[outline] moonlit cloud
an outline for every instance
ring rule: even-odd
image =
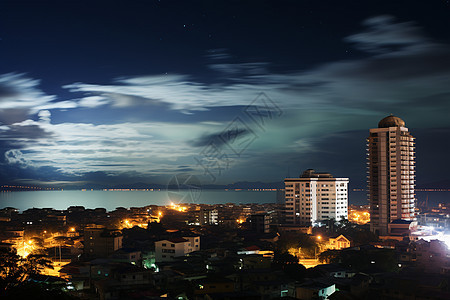
[[[0,109],[12,109],[23,108],[33,110],[42,105],[50,103],[57,98],[53,95],[47,95],[38,89],[40,81],[28,78],[23,74],[13,74],[8,74],[0,75]]]
[[[31,165],[32,165],[32,163],[24,157],[22,152],[19,150],[10,150],[5,153],[5,157],[8,164],[15,164],[20,166],[21,167],[27,167]]]
[[[18,128],[26,128],[32,126],[36,126],[47,132],[51,132],[52,136],[47,139],[44,138],[23,146],[20,152],[8,152],[7,163],[11,164],[19,161],[18,157],[24,160],[33,162],[36,167],[51,165],[66,173],[82,175],[84,172],[99,171],[125,172],[130,169],[143,173],[150,174],[158,170],[166,172],[176,170],[179,164],[191,163],[191,157],[199,152],[187,145],[189,137],[185,135],[185,131],[179,131],[179,125],[172,124],[147,122],[137,123],[127,123],[108,125],[78,124],[74,123],[54,124],[38,121],[27,120],[13,125]],[[185,124],[181,127],[193,134],[203,132],[203,127],[195,124]]]
[[[108,97],[98,96],[88,96],[90,97],[85,97],[79,100],[78,104],[82,107],[94,108],[100,106],[108,104],[109,102],[107,98]]]
[[[46,123],[50,123],[51,114],[49,110],[41,110],[40,112],[39,110],[38,116],[40,121]]]
[[[40,81],[35,79],[28,78],[25,74],[19,74],[9,73],[0,75],[0,110],[4,111],[7,110],[22,110],[28,113],[35,113],[42,109],[58,109],[73,108],[77,106],[75,102],[71,101],[56,101],[56,95],[48,95],[39,89]]]

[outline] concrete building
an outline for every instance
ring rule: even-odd
[[[313,281],[313,280],[305,282],[296,287],[296,298],[301,299],[307,300],[312,299],[329,299],[327,298],[337,290],[335,284],[328,280],[324,279],[322,280],[317,280]]]
[[[120,231],[116,230],[109,230],[103,227],[104,226],[95,225],[93,226],[89,226],[84,229],[84,251],[85,255],[92,257],[106,257],[110,255],[115,251],[122,248],[122,243],[123,237]]]
[[[265,213],[261,213],[259,214],[252,214],[246,221],[250,223],[250,227],[253,232],[262,233],[269,233],[270,231],[270,227],[271,219],[269,214]]]
[[[347,219],[348,215],[348,178],[334,178],[330,173],[318,173],[311,169],[307,169],[299,178],[285,178],[285,195],[286,223],[291,224],[309,225],[314,224],[322,220],[333,218],[337,220],[343,218]]]
[[[155,258],[156,262],[164,262],[173,261],[175,257],[183,256],[191,252],[195,251],[200,250],[200,236],[195,236],[197,237],[192,237],[174,238],[155,242]]]
[[[200,212],[200,220],[201,225],[218,225],[219,220],[218,215],[218,210],[216,209],[202,209]]]
[[[415,219],[415,146],[414,139],[405,126],[405,122],[399,118],[391,115],[382,119],[378,124],[378,128],[370,129],[369,137],[367,140],[368,190],[371,220],[370,224],[372,232],[382,235],[388,235],[388,224],[395,220],[400,219],[410,221]]]

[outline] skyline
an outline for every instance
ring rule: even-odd
[[[448,116],[450,89],[450,35],[447,30],[449,5],[447,1],[425,5],[415,1],[353,3],[347,0],[337,5],[331,2],[253,1],[244,2],[158,1],[122,3],[98,1],[58,3],[51,1],[28,3],[21,1],[3,1],[0,5],[0,183],[50,186],[131,184],[137,182],[167,184],[177,174],[197,175],[202,184],[226,184],[239,181],[282,182],[287,175],[296,176],[306,169],[331,172],[335,177],[350,177],[350,187],[364,187],[366,180],[365,139],[378,122],[391,113],[403,119],[417,142],[417,186],[450,180],[446,170],[450,165],[446,150],[449,146],[450,123]],[[198,160],[211,162],[211,144],[224,165],[214,178],[205,173]],[[262,123],[247,112],[253,102],[269,104],[273,114]]]

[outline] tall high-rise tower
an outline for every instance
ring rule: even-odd
[[[415,218],[415,146],[414,139],[405,126],[405,122],[401,118],[391,115],[382,119],[378,124],[378,128],[370,129],[370,134],[367,140],[368,152],[368,192],[370,206],[371,224],[371,231],[380,235],[384,235],[388,234],[388,224],[393,221],[399,219],[411,221]]]

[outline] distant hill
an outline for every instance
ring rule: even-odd
[[[162,190],[169,189],[185,189],[189,188],[189,185],[178,184],[171,183],[171,185],[150,183],[138,182],[137,183],[108,185],[100,184],[64,185],[65,186],[51,188],[41,187],[20,187],[4,186],[0,187],[0,190],[18,191],[27,190],[49,190],[53,189],[76,190],[86,189],[87,190],[94,189],[92,190],[113,189],[158,189]],[[195,186],[199,185],[200,189],[272,189],[279,189],[284,188],[284,182],[272,182],[268,183],[264,182],[252,182],[244,181],[242,182],[237,182],[229,184],[219,185],[221,184],[212,184],[202,185],[199,183],[194,183],[191,185]]]

